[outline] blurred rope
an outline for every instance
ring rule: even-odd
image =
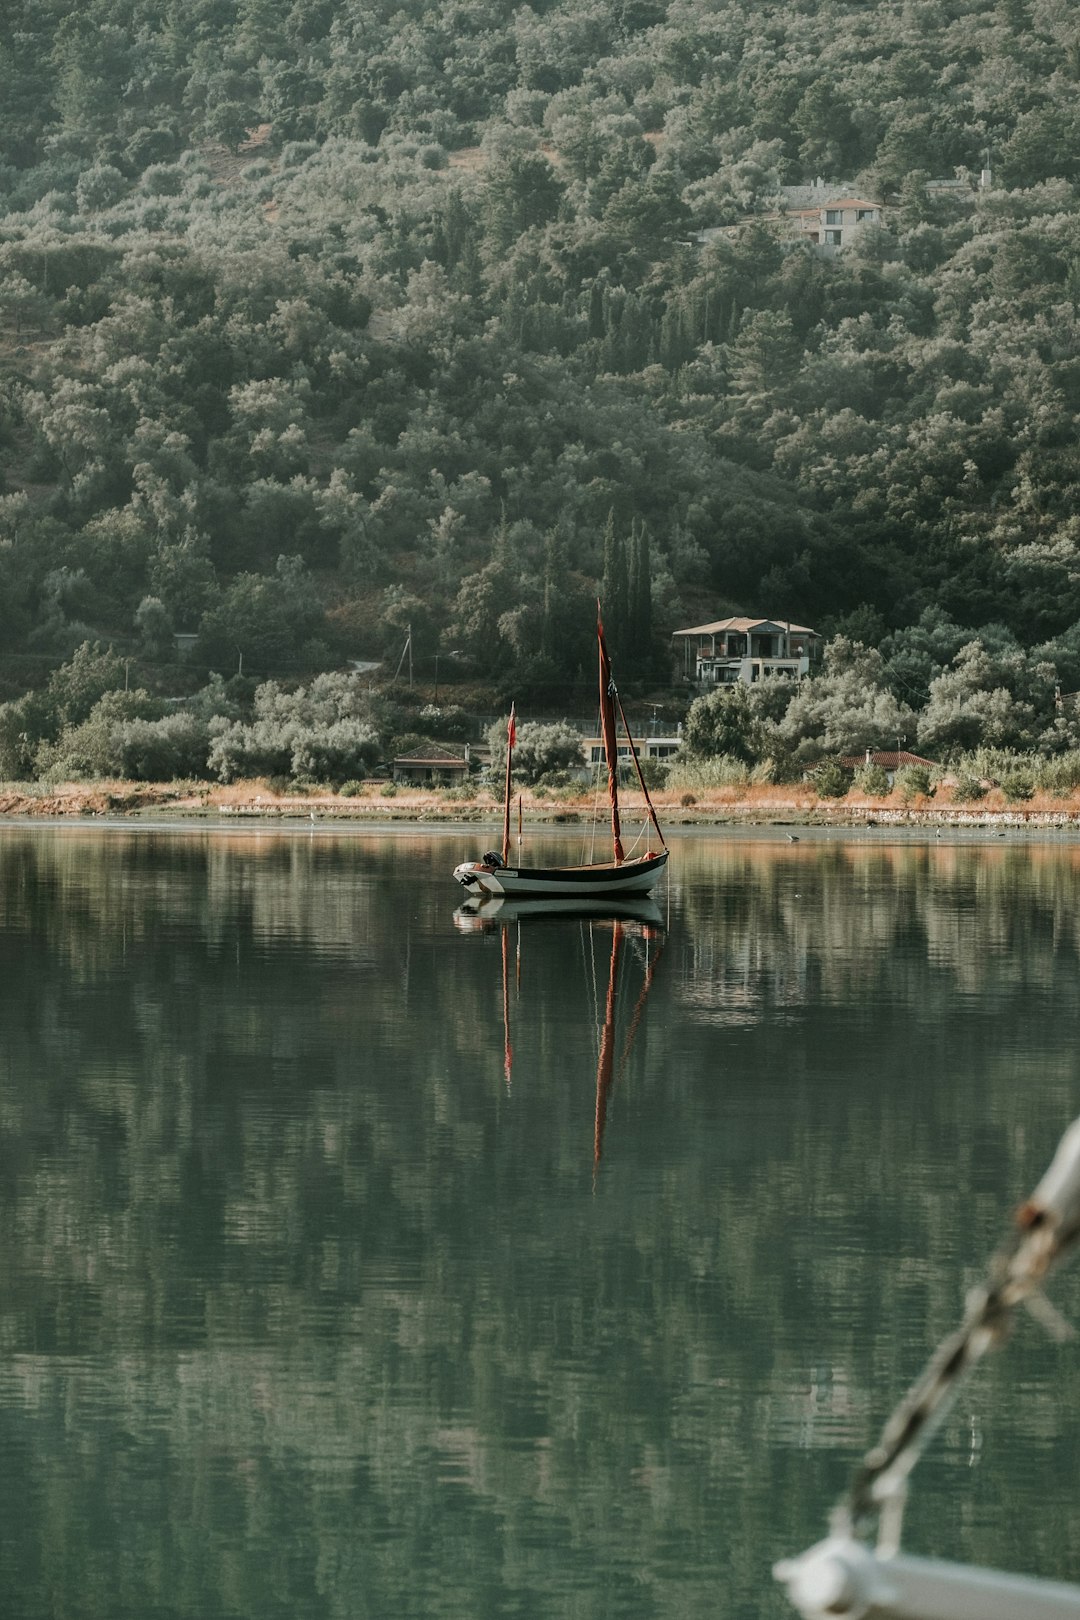
[[[1072,1330],[1041,1291],[1049,1271],[1072,1251],[1080,1234],[1080,1118],[1066,1130],[1046,1174],[1016,1215],[1014,1233],[992,1261],[987,1279],[970,1293],[961,1326],[942,1341],[923,1371],[886,1422],[879,1443],[865,1455],[848,1495],[833,1513],[833,1531],[838,1534],[864,1534],[877,1516],[879,1551],[898,1551],[909,1475],[951,1407],[964,1380],[983,1355],[1006,1337],[1015,1309],[1023,1303],[1058,1337],[1071,1336]]]

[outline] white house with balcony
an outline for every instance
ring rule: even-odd
[[[732,617],[676,631],[672,636],[687,679],[705,688],[728,684],[752,684],[760,680],[775,678],[797,680],[809,673],[812,659],[817,656],[821,639],[815,630],[787,621]]]

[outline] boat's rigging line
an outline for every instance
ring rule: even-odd
[[[615,1083],[619,1084],[625,1072],[631,1051],[666,940],[666,936],[662,936],[655,954],[651,953],[649,936],[645,935],[645,976],[628,1027]]]
[[[595,1047],[595,1052],[598,1057],[602,1046],[602,1014],[597,965],[596,942],[598,931],[596,921],[582,920],[579,932],[581,951],[587,975],[591,983]],[[634,1009],[623,1047],[615,1080],[616,1085],[624,1072],[659,958],[660,949],[652,959],[647,942],[644,953],[645,976]],[[630,971],[626,955],[618,957],[617,981],[614,987],[614,1001],[621,1004],[624,983]],[[621,929],[623,925],[617,918],[612,925],[615,930]],[[628,936],[632,946],[638,942]]]
[[[581,848],[581,858],[591,863],[595,857],[596,832],[600,821],[600,799],[602,779],[606,769],[603,759],[599,759],[594,762],[592,778],[593,794],[590,823],[583,833]],[[667,847],[646,790],[636,751],[632,747],[631,752],[646,798],[648,813],[640,825],[628,852],[624,851],[625,859],[632,859],[635,851],[643,841],[650,821],[655,825],[663,847]],[[597,709],[597,734],[603,736],[603,710]],[[618,700],[617,688],[612,684],[611,693]],[[626,734],[629,739],[631,735],[627,727]],[[621,700],[618,707],[622,715]],[[624,727],[626,722],[623,714]]]
[[[596,970],[596,956],[593,947],[593,931],[590,923],[582,922],[579,926],[579,934],[584,963],[591,980],[593,1015],[595,1044],[598,1053],[600,1045],[600,1003]]]

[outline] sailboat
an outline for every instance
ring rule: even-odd
[[[609,898],[649,894],[668,861],[668,850],[644,779],[637,752],[612,675],[598,601],[597,625],[601,727],[607,764],[611,817],[612,859],[595,863],[550,867],[510,865],[511,766],[516,732],[515,712],[512,707],[508,729],[502,850],[486,853],[480,861],[461,862],[452,874],[471,896],[501,896],[517,900],[563,896]],[[618,796],[618,751],[616,733],[616,707],[629,744],[638,779],[660,847],[648,850],[644,855],[626,858],[622,843]]]

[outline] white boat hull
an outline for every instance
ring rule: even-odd
[[[649,893],[661,874],[668,858],[667,850],[616,864],[612,862],[573,867],[536,868],[495,866],[479,862],[463,862],[454,869],[454,878],[471,895],[524,899],[563,896],[582,898],[610,898]]]

